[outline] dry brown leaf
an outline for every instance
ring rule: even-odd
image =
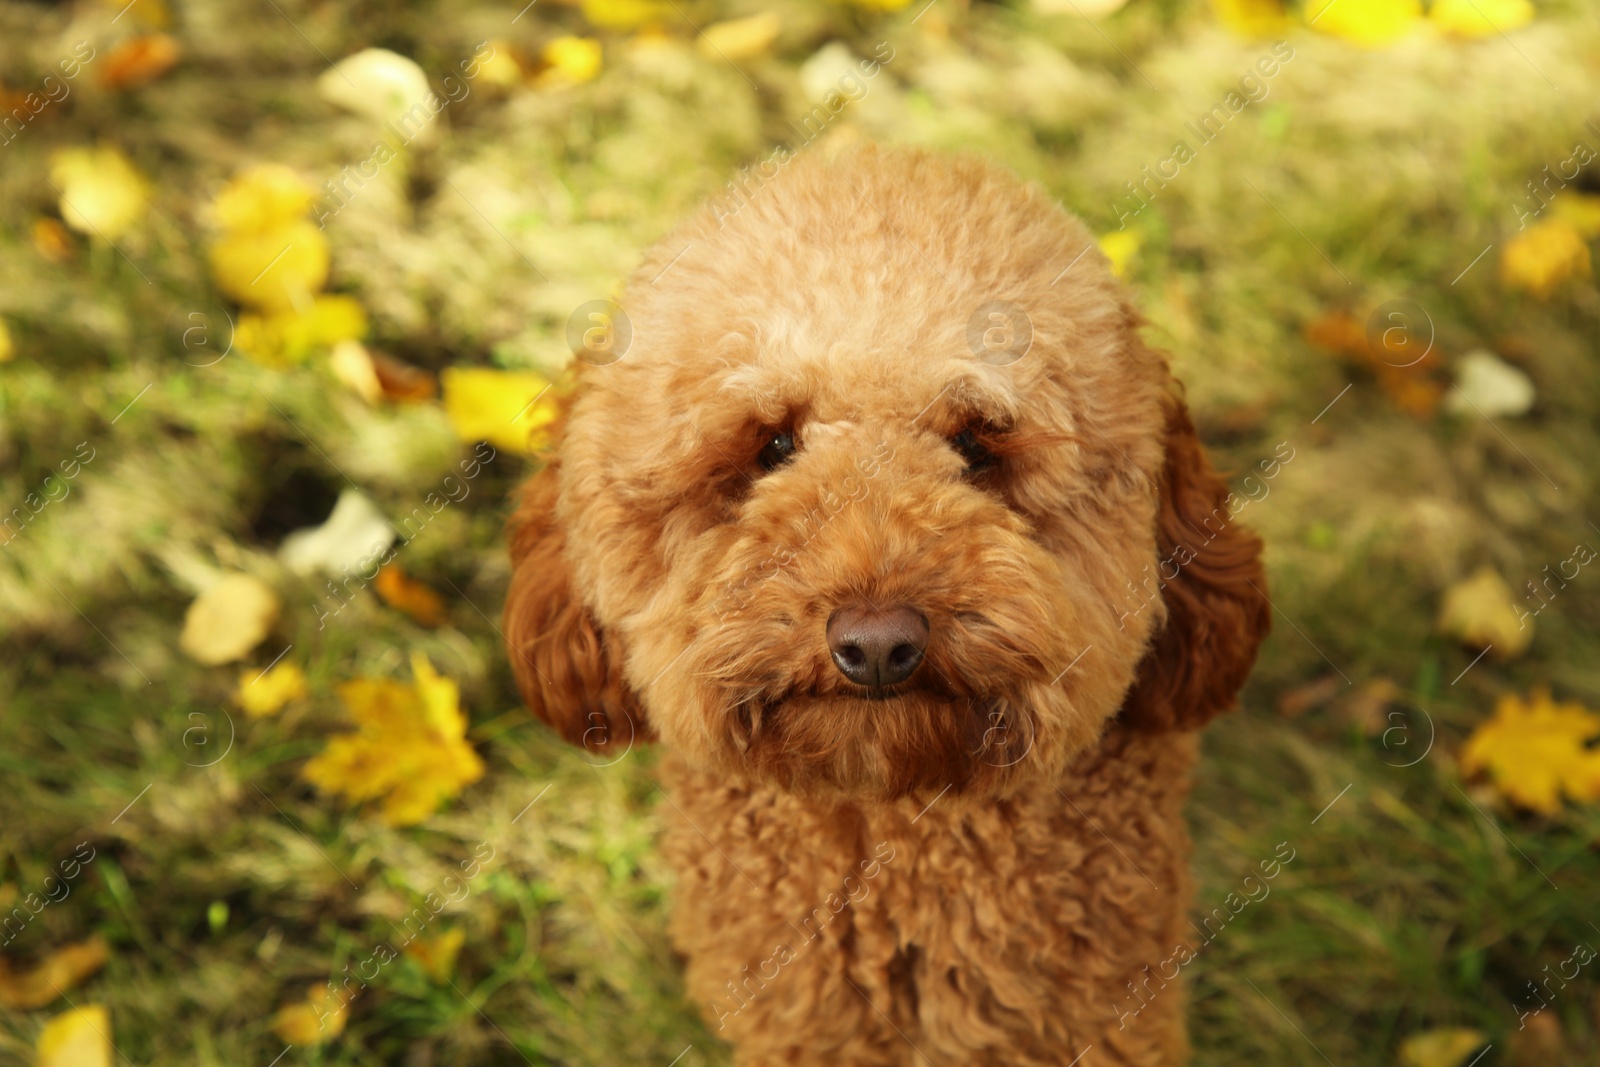
[[[1339,706],[1339,712],[1346,721],[1359,728],[1365,737],[1378,736],[1392,725],[1386,714],[1388,707],[1400,697],[1403,691],[1398,685],[1386,678],[1375,678],[1362,683]]]
[[[411,365],[381,352],[373,351],[370,354],[374,371],[384,396],[391,401],[417,401],[431,399],[438,395],[439,387],[438,377],[431,372]]]
[[[1507,1059],[1512,1067],[1553,1067],[1570,1063],[1565,1035],[1558,1018],[1554,1012],[1540,1012],[1526,1017],[1523,1027],[1510,1033],[1507,1050]]]
[[[1345,683],[1337,675],[1329,675],[1295,687],[1280,695],[1277,705],[1278,714],[1285,718],[1295,718],[1325,703],[1338,693]]]
[[[0,957],[0,1005],[17,1009],[36,1009],[50,1004],[97,972],[105,963],[109,955],[107,943],[98,935],[85,941],[56,950],[29,970],[18,972],[12,970],[8,961]]]
[[[1411,330],[1397,327],[1376,332],[1376,340],[1369,338],[1369,328],[1348,311],[1332,311],[1305,325],[1304,334],[1309,342],[1372,374],[1379,385],[1401,409],[1415,417],[1424,419],[1434,415],[1445,393],[1446,385],[1442,379],[1443,353],[1432,343],[1419,357],[1415,347],[1422,341]]]
[[[126,91],[148,84],[171,70],[181,58],[181,49],[177,40],[169,34],[155,33],[131,38],[118,45],[107,54],[98,76],[101,87],[117,91]]]
[[[405,614],[420,625],[436,629],[447,621],[446,606],[440,595],[427,585],[406,575],[398,564],[392,563],[381,567],[372,586],[385,603]]]
[[[31,235],[33,246],[40,256],[53,264],[60,265],[72,259],[76,251],[76,246],[70,234],[61,222],[48,216],[43,216],[35,220],[31,228]]]

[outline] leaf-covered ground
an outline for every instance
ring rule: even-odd
[[[535,462],[503,449],[405,544],[396,561],[443,596],[443,626],[425,628],[362,588],[335,612],[322,580],[293,574],[277,555],[286,533],[323,522],[343,489],[357,488],[398,523],[473,454],[437,401],[364,400],[315,344],[298,364],[237,350],[211,363],[243,313],[211,273],[218,192],[253,164],[284,163],[325,200],[330,291],[366,309],[366,348],[428,371],[475,366],[558,375],[574,308],[612,293],[652,240],[780,144],[812,152],[859,139],[985,152],[1039,182],[1104,235],[1180,372],[1204,436],[1249,502],[1240,517],[1266,536],[1276,625],[1240,711],[1212,728],[1193,804],[1198,921],[1226,909],[1187,975],[1197,1064],[1393,1064],[1405,1039],[1443,1026],[1478,1030],[1483,1065],[1600,1063],[1600,966],[1572,962],[1600,939],[1600,806],[1569,799],[1539,814],[1457,768],[1457,755],[1503,696],[1548,688],[1557,701],[1600,707],[1600,571],[1572,564],[1576,545],[1594,545],[1600,429],[1600,296],[1589,277],[1584,188],[1600,189],[1600,125],[1600,18],[1581,0],[1540,2],[1531,24],[1464,40],[1425,26],[1377,49],[1348,40],[1367,0],[1249,37],[1238,28],[1254,5],[1143,0],[1090,22],[1065,1],[1017,7],[943,0],[887,12],[816,2],[601,0],[569,5],[195,0],[51,3],[0,1],[0,97],[29,118],[0,128],[0,396],[0,509],[23,517],[0,534],[0,1063],[29,1063],[44,1024],[73,1005],[104,1005],[117,1062],[137,1064],[705,1064],[728,1060],[684,998],[663,923],[671,885],[651,846],[662,820],[646,750],[604,768],[559,745],[519,708],[495,625],[508,574],[501,532],[513,488]],[[313,788],[301,771],[351,721],[337,686],[358,677],[410,682],[415,652],[456,684],[483,775],[419,825],[401,827]],[[330,199],[324,185],[373,157],[375,124],[318,92],[330,63],[371,46],[411,57],[450,103],[428,139]],[[186,610],[199,592],[233,571],[262,578],[284,604],[267,637],[243,663],[205,667],[179,649]],[[117,236],[79,232],[61,200],[61,151],[111,147],[147,182],[148,202]],[[1508,658],[1438,632],[1445,591],[1489,567],[1535,628],[1526,652]],[[1478,349],[1532,381],[1534,405],[1518,415],[1452,402]],[[333,1040],[290,1046],[281,1010],[332,981],[357,992]],[[263,668],[281,652],[308,677],[308,696],[261,718],[236,703],[241,668]],[[1283,843],[1294,855],[1261,899],[1235,911],[1227,900]],[[458,79],[483,41],[514,60],[511,77]],[[175,67],[126,46],[160,32],[179,48]],[[699,30],[764,9],[777,20],[720,36]],[[1431,354],[1398,371],[1391,325]],[[840,83],[853,63],[888,57],[872,79]],[[80,41],[95,54],[56,95]],[[1282,461],[1269,481],[1243,478],[1270,457]],[[848,104],[815,110],[842,83]],[[379,952],[410,936],[418,953]]]

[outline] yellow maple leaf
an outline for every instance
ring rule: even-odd
[[[465,929],[457,927],[444,932],[434,937],[418,938],[406,944],[404,951],[416,961],[427,975],[439,984],[447,983],[454,971],[455,963],[465,939]]]
[[[112,1049],[110,1017],[105,1007],[98,1005],[84,1005],[55,1016],[46,1023],[37,1038],[35,1067],[110,1067]]]
[[[1401,1045],[1398,1056],[1403,1067],[1460,1067],[1468,1055],[1479,1050],[1488,1042],[1483,1032],[1462,1028],[1443,1028],[1424,1032],[1408,1037]]]
[[[253,719],[276,715],[287,703],[306,698],[308,691],[307,680],[302,670],[292,662],[283,661],[266,671],[248,670],[242,672],[235,700]]]
[[[348,1000],[327,984],[311,986],[306,1000],[283,1005],[274,1015],[273,1028],[279,1037],[290,1044],[304,1047],[319,1044],[337,1037],[343,1032],[348,1016]]]
[[[67,225],[85,234],[113,241],[142,218],[146,210],[149,196],[148,182],[120,151],[110,147],[65,149],[55,154],[51,161],[51,180],[60,197],[60,212]]]
[[[530,455],[546,444],[544,431],[556,418],[555,391],[549,378],[533,371],[502,371],[485,368],[446,368],[441,373],[441,392],[446,413],[460,438],[468,442],[485,440],[498,447]]]
[[[1525,290],[1542,299],[1548,298],[1566,281],[1576,278],[1588,279],[1592,271],[1590,251],[1579,230],[1565,218],[1556,217],[1533,224],[1512,237],[1501,251],[1500,280],[1509,288]]]
[[[15,347],[9,329],[4,319],[0,317],[0,363],[8,362],[15,357]]]
[[[1408,35],[1423,23],[1420,0],[1309,0],[1305,12],[1308,23],[1318,31],[1345,39],[1366,47],[1381,47],[1395,42]]]
[[[1212,6],[1217,19],[1225,26],[1236,33],[1250,37],[1265,37],[1280,34],[1287,23],[1283,0],[1212,0]]]
[[[484,773],[482,761],[465,738],[466,720],[460,709],[457,683],[436,673],[424,655],[412,655],[414,682],[410,685],[386,679],[359,679],[342,684],[337,691],[360,730],[331,739],[322,753],[308,762],[302,775],[324,793],[341,794],[356,803],[382,798],[382,820],[393,826],[415,825]]]
[[[1534,9],[1530,0],[1434,0],[1429,16],[1432,22],[1445,32],[1467,38],[1479,38],[1493,36],[1508,30],[1519,28],[1531,22],[1534,16]]]
[[[911,0],[845,0],[852,5],[869,11],[892,12],[901,10],[908,6]]]
[[[1499,699],[1494,716],[1475,729],[1461,750],[1460,765],[1464,775],[1486,772],[1499,792],[1514,803],[1544,815],[1559,813],[1563,796],[1577,803],[1600,799],[1600,750],[1585,747],[1600,735],[1600,717],[1574,702],[1554,703],[1547,688],[1535,688],[1526,702],[1512,693]]]

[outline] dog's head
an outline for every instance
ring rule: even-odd
[[[867,149],[831,162],[800,160],[699,216],[649,254],[623,301],[633,341],[618,361],[586,368],[565,420],[557,458],[528,484],[513,526],[514,573],[504,629],[526,702],[569,740],[600,754],[656,737],[693,761],[793,789],[832,788],[884,799],[922,790],[1000,790],[1026,776],[1057,773],[1119,714],[1132,729],[1192,729],[1233,703],[1269,622],[1257,540],[1232,521],[1224,483],[1209,469],[1164,359],[1140,343],[1137,319],[1084,228],[1037,191],[979,162]]]

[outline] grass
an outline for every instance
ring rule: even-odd
[[[505,454],[404,550],[406,570],[451,594],[447,627],[424,631],[365,594],[319,629],[316,588],[274,562],[287,531],[319,521],[348,480],[394,515],[412,509],[464,452],[436,405],[368,409],[342,390],[320,360],[283,372],[238,357],[196,368],[172,344],[173,317],[223,302],[206,273],[206,203],[240,166],[277,159],[319,183],[370,152],[371,129],[316,97],[323,60],[376,44],[411,56],[438,78],[490,37],[532,52],[558,32],[592,33],[574,7],[504,5],[190,2],[172,5],[185,60],[171,75],[131,94],[95,90],[94,70],[0,151],[0,309],[19,354],[0,368],[0,501],[14,507],[83,441],[96,451],[72,487],[0,551],[0,885],[30,893],[83,841],[96,851],[70,889],[0,951],[19,966],[96,932],[111,945],[108,965],[69,997],[110,1007],[117,1050],[129,1063],[270,1064],[283,1050],[272,1012],[364,960],[484,842],[496,855],[430,927],[465,930],[465,948],[447,984],[402,955],[362,992],[338,1041],[285,1054],[281,1064],[647,1064],[728,1062],[686,1001],[663,929],[671,884],[653,849],[659,818],[647,751],[597,769],[520,712],[494,624],[508,576],[500,531],[524,461]],[[1547,684],[1561,697],[1600,707],[1600,581],[1585,571],[1539,618],[1532,650],[1514,662],[1482,661],[1433,632],[1441,590],[1486,563],[1518,585],[1590,540],[1600,440],[1600,293],[1579,281],[1543,303],[1502,289],[1495,271],[1522,184],[1585,139],[1600,68],[1600,22],[1586,4],[1545,2],[1531,28],[1475,44],[1422,38],[1379,52],[1293,29],[1294,59],[1130,224],[1142,243],[1130,278],[1222,464],[1242,472],[1286,441],[1296,456],[1243,518],[1266,536],[1277,618],[1241,711],[1212,728],[1192,806],[1199,922],[1284,842],[1296,858],[1185,967],[1197,1064],[1391,1064],[1404,1037],[1440,1025],[1475,1026],[1493,1046],[1479,1064],[1600,1064],[1600,972],[1588,967],[1523,1031],[1528,982],[1600,935],[1600,811],[1587,806],[1545,820],[1516,812],[1458,773],[1453,754],[1501,694]],[[1272,46],[1230,35],[1199,2],[1137,0],[1093,30],[1075,16],[952,0],[887,16],[819,3],[775,3],[785,26],[773,53],[735,65],[694,50],[689,29],[748,9],[701,0],[666,19],[666,43],[650,47],[608,31],[601,78],[563,93],[474,87],[434,146],[387,170],[329,222],[334,290],[357,296],[372,314],[371,345],[421,365],[557,366],[570,309],[611,292],[648,245],[744,166],[797,139],[810,57],[832,39],[864,57],[887,40],[895,58],[819,140],[869,139],[984,151],[1038,181],[1102,232],[1117,228],[1113,200]],[[297,774],[344,721],[332,685],[355,675],[402,676],[412,648],[459,682],[487,775],[421,827],[399,831],[316,795]],[[1539,405],[1523,419],[1404,415],[1374,381],[1305,343],[1303,325],[1332,308],[1364,314],[1400,296],[1424,307],[1448,361],[1481,346],[1519,363],[1537,383]],[[220,568],[266,575],[287,605],[256,666],[290,645],[314,695],[278,719],[249,720],[230,701],[237,671],[194,665],[176,647],[193,592]],[[114,143],[155,183],[150,216],[115,247],[83,240],[62,264],[40,258],[32,225],[58,214],[47,161],[59,147]],[[0,75],[25,89],[80,37],[106,53],[155,9],[0,2]],[[35,1011],[0,1011],[0,1063],[29,1062],[37,1032],[65,999]],[[1402,694],[1365,730],[1355,695],[1380,678]],[[1329,697],[1292,717],[1283,698],[1327,678]]]

